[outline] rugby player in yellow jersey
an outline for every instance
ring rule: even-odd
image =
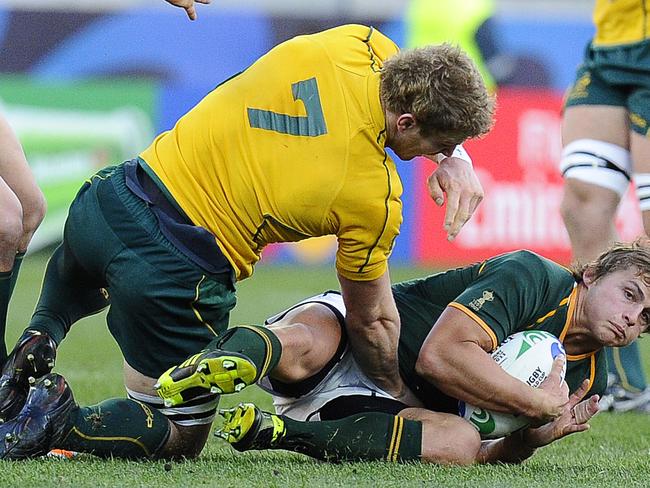
[[[243,72],[220,85],[132,161],[100,171],[83,186],[70,209],[63,242],[49,263],[40,299],[25,336],[31,339],[15,348],[4,372],[8,379],[0,394],[26,395],[29,376],[40,377],[23,405],[16,400],[2,412],[6,442],[0,458],[21,458],[41,453],[54,439],[58,447],[100,455],[130,458],[196,456],[205,444],[218,399],[211,377],[213,338],[227,328],[229,313],[235,304],[234,282],[249,277],[265,245],[331,234],[338,236],[336,266],[347,311],[348,332],[355,356],[366,374],[397,398],[408,401],[411,394],[399,376],[397,362],[398,317],[386,263],[401,223],[401,181],[386,148],[391,147],[402,160],[422,155],[441,161],[429,184],[433,199],[447,197],[446,227],[452,239],[477,206],[483,194],[469,162],[451,156],[457,144],[490,130],[494,105],[474,64],[461,50],[444,44],[399,53],[394,43],[370,26],[347,25],[312,35],[295,37],[271,50]],[[77,408],[61,376],[49,375],[50,341],[60,343],[75,320],[110,305],[107,323],[125,358],[125,384],[130,399],[111,399],[91,407]],[[280,354],[280,344],[262,327],[251,327],[272,356]],[[158,385],[166,403],[156,394],[154,385],[163,373]]]
[[[583,64],[578,69],[575,84],[567,94],[562,133],[564,147],[561,164],[561,170],[565,179],[565,191],[561,207],[562,215],[570,237],[575,259],[585,261],[593,259],[617,238],[614,223],[619,202],[633,179],[642,214],[646,235],[650,229],[650,0],[596,0],[593,16],[596,32],[586,50]],[[615,384],[610,390],[614,395],[605,395],[602,406],[620,410],[636,409],[650,413],[650,391],[647,387],[637,345],[633,344],[626,348],[608,350],[610,371]]]

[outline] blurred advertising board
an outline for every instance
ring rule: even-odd
[[[562,263],[569,263],[571,259],[570,243],[559,210],[563,191],[562,180],[558,167],[561,155],[561,117],[562,95],[554,91],[526,89],[503,89],[499,91],[495,128],[484,139],[468,142],[466,146],[471,155],[485,191],[485,198],[472,218],[453,242],[448,242],[439,226],[430,224],[442,221],[445,211],[432,204],[425,190],[424,184],[433,164],[425,160],[418,162],[419,182],[414,189],[418,195],[416,202],[415,228],[412,236],[415,261],[428,264],[452,265],[473,262],[514,249],[527,248]],[[625,240],[633,239],[643,231],[638,205],[633,191],[628,191],[620,207],[616,224],[620,237]]]
[[[56,83],[12,76],[0,78],[0,109],[16,132],[24,148],[28,161],[38,183],[45,195],[48,207],[46,218],[35,236],[30,249],[34,250],[56,242],[60,239],[68,206],[84,180],[102,167],[133,158],[153,139],[153,127],[154,91],[150,83],[118,81],[71,83]]]

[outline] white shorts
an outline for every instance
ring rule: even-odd
[[[361,370],[347,346],[341,359],[333,366],[322,380],[313,388],[305,394],[298,397],[287,396],[276,391],[267,376],[258,383],[261,387],[272,395],[276,413],[284,415],[296,420],[304,421],[308,420],[313,421],[321,420],[320,413],[322,408],[328,403],[336,398],[348,396],[363,396],[381,398],[396,401],[394,397],[385,392],[371,381]],[[341,295],[337,292],[328,291],[322,294],[309,298],[270,318],[265,321],[266,326],[272,324],[283,318],[288,312],[302,305],[310,303],[321,303],[334,311],[341,322],[341,327],[344,327],[345,309]]]

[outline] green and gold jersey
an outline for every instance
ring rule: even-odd
[[[508,335],[525,330],[543,330],[553,334],[563,341],[570,324],[577,288],[575,280],[569,270],[530,251],[517,251],[498,256],[481,263],[394,285],[393,289],[402,324],[399,348],[400,370],[405,381],[429,409],[457,413],[457,401],[445,395],[415,373],[415,364],[423,342],[444,309],[449,306],[456,308],[469,316],[488,333],[495,349]],[[566,379],[571,391],[575,391],[586,377],[590,380],[589,395],[602,393],[606,386],[606,373],[605,356],[601,349],[579,356],[568,355]]]
[[[359,281],[376,279],[385,272],[387,260],[401,223],[401,184],[394,163],[385,151],[385,118],[379,96],[380,71],[384,61],[399,50],[391,40],[372,28],[359,25],[347,25],[312,35],[299,36],[277,46],[244,71],[216,88],[179,120],[172,130],[162,133],[141,156],[194,224],[209,230],[232,265],[239,280],[249,276],[265,245],[275,242],[292,242],[311,237],[333,234],[338,236],[337,269],[346,278]]]
[[[593,39],[594,47],[610,46],[640,42],[650,37],[650,0],[596,0],[593,16],[593,20],[596,27],[596,33]]]

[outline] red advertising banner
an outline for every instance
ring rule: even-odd
[[[465,145],[473,159],[475,167],[485,191],[485,198],[472,218],[453,242],[448,242],[442,228],[444,209],[434,206],[426,190],[426,179],[434,168],[432,163],[426,160],[419,161],[417,181],[414,189],[417,193],[415,218],[417,223],[413,228],[414,258],[421,263],[438,265],[463,264],[478,261],[490,256],[514,249],[527,248],[562,263],[568,263],[571,258],[570,244],[559,211],[562,194],[562,178],[558,169],[561,153],[561,94],[540,90],[510,90],[499,90],[495,128],[484,139],[469,142]],[[627,192],[619,210],[617,228],[622,239],[629,240],[643,232],[637,203],[633,190]]]

